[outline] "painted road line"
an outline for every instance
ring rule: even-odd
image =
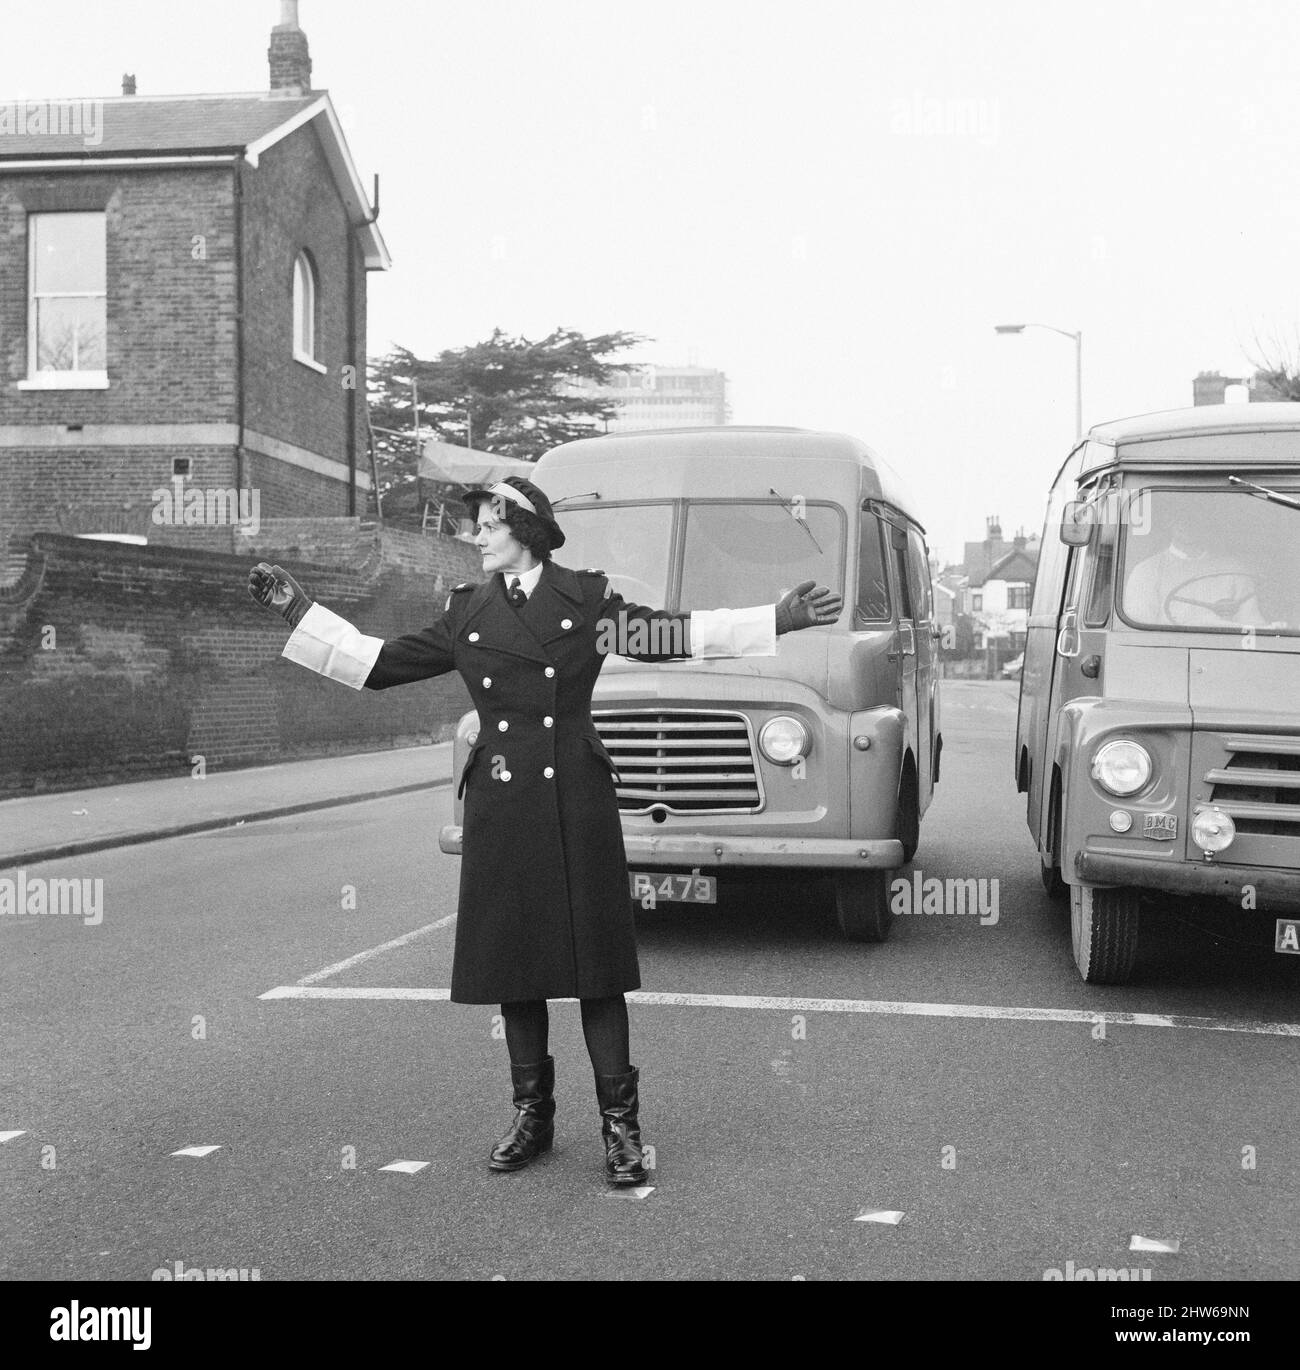
[[[1180,1251],[1180,1239],[1155,1239],[1144,1237],[1140,1235],[1133,1235],[1130,1242],[1129,1251],[1137,1251],[1176,1254]]]
[[[296,984],[303,986],[313,985],[383,953],[406,945],[424,935],[442,928],[455,921],[457,914],[453,913],[432,923],[416,929],[397,938],[374,947],[303,977]]]
[[[449,1000],[451,990],[407,987],[383,987],[377,988],[291,985],[277,987],[257,997],[262,1000],[281,999],[389,1000]]]
[[[202,1158],[220,1149],[220,1145],[197,1145],[178,1150],[170,1154],[174,1156],[182,1156]]]
[[[870,1222],[895,1226],[901,1223],[905,1216],[904,1211],[892,1210],[865,1210],[854,1218],[854,1222]]]
[[[21,1130],[9,1131],[0,1132],[0,1144],[2,1144],[26,1134]]]
[[[400,1160],[378,1168],[382,1171],[398,1172],[405,1174],[416,1174],[431,1163],[426,1161],[418,1161]]]
[[[1300,1023],[1109,1011],[963,1004],[940,1004],[917,1002],[668,993],[636,991],[625,994],[627,1002],[646,1005],[769,1010],[812,1013],[851,1013],[967,1019],[1037,1021],[1116,1026],[1130,1026],[1300,1037]],[[258,996],[262,999],[450,1000],[450,989],[403,987],[333,987],[301,984],[277,987]],[[577,1002],[556,998],[553,1002]]]

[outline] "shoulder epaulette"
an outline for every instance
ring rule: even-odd
[[[468,591],[475,588],[473,584],[468,582],[464,582],[453,587],[447,598],[445,606],[445,611],[449,611],[452,604],[452,598],[456,593]]]
[[[607,573],[599,569],[584,569],[578,571],[577,574],[585,576],[605,576]]]
[[[604,590],[602,598],[608,599],[613,591],[607,579],[607,574],[603,570],[590,568],[576,572],[580,576],[605,580]]]

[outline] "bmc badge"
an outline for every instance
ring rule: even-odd
[[[1178,820],[1177,815],[1171,814],[1148,813],[1144,816],[1142,832],[1143,837],[1159,841],[1172,841],[1177,837]]]

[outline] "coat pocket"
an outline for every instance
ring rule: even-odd
[[[463,797],[466,784],[471,771],[485,747],[486,743],[480,742],[472,746],[460,776],[457,798]]]
[[[621,777],[610,755],[598,737],[587,734],[587,740],[595,754],[609,770],[616,784],[621,782]]]

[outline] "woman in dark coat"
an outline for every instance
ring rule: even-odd
[[[457,1003],[501,1003],[517,1116],[488,1161],[494,1170],[519,1170],[553,1145],[554,1061],[548,1054],[548,998],[577,997],[594,1072],[610,1184],[640,1184],[646,1180],[638,1122],[638,1071],[630,1065],[625,992],[641,985],[613,766],[590,717],[591,695],[607,652],[648,660],[775,653],[776,635],[838,618],[840,597],[807,581],[772,606],[675,614],[624,603],[600,571],[571,572],[550,560],[564,539],[545,494],[529,481],[514,477],[464,498],[477,520],[476,538],[487,580],[455,588],[437,620],[423,631],[387,641],[362,634],[308,596],[283,569],[260,562],[250,573],[249,592],[295,628],[283,655],[354,688],[383,689],[457,670],[465,681],[479,716],[479,728],[458,783],[464,798],[462,870],[450,998]]]

